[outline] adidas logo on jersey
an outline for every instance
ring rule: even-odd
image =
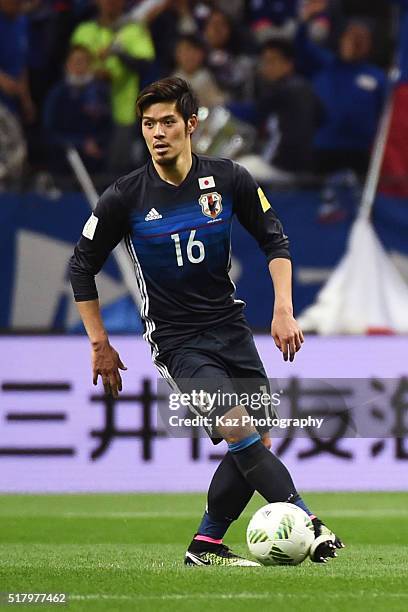
[[[150,221],[155,220],[162,219],[162,215],[154,208],[152,208],[148,213],[145,218],[145,221]]]

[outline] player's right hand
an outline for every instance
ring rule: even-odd
[[[105,393],[117,398],[120,391],[122,391],[122,379],[119,370],[127,370],[127,368],[122,362],[118,353],[110,344],[108,340],[98,343],[92,344],[92,358],[93,384],[97,386],[98,377],[101,377],[104,387]]]

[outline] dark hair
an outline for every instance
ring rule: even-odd
[[[138,116],[142,119],[145,109],[153,104],[163,102],[176,102],[176,109],[182,116],[186,125],[189,118],[198,112],[198,101],[196,95],[188,83],[184,80],[178,77],[167,77],[152,83],[144,88],[140,93],[136,102],[136,108]]]
[[[264,43],[261,49],[261,53],[268,50],[276,51],[287,60],[293,62],[295,58],[295,53],[294,48],[292,43],[284,39],[270,39]]]
[[[65,59],[66,62],[75,52],[81,52],[86,54],[91,60],[92,58],[92,54],[91,50],[87,47],[83,45],[77,44],[75,44],[68,47]]]
[[[199,49],[206,53],[207,50],[207,46],[204,40],[200,37],[195,34],[184,34],[179,37],[176,41],[176,45],[183,42],[187,43],[193,47],[197,49]]]
[[[340,33],[343,34],[351,26],[359,26],[365,28],[373,38],[375,33],[376,28],[376,24],[374,20],[367,17],[368,18],[357,16],[355,16],[348,19],[344,22],[343,27]]]
[[[204,32],[211,18],[216,15],[220,15],[223,19],[227,25],[229,29],[229,35],[228,39],[226,43],[225,49],[236,55],[241,51],[241,47],[243,42],[242,38],[241,33],[237,31],[236,24],[226,12],[219,8],[214,7],[209,14],[205,22],[204,27]]]

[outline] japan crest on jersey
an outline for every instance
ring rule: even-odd
[[[202,210],[203,214],[213,219],[217,217],[222,211],[222,196],[217,192],[210,192],[212,193],[207,193],[200,196],[199,200]]]

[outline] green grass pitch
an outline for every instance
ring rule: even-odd
[[[192,610],[238,612],[271,610],[282,611],[399,611],[408,610],[408,493],[371,493],[329,494],[305,494],[306,501],[346,542],[347,548],[340,552],[338,558],[325,565],[313,564],[307,560],[298,567],[226,568],[185,568],[182,563],[184,551],[202,513],[206,497],[201,494],[177,495],[76,495],[33,496],[0,495],[0,592],[66,592],[69,596],[69,605],[27,606],[17,605],[7,606],[8,610],[23,608],[99,611],[183,611]],[[243,517],[231,528],[224,542],[245,555],[245,529],[251,513],[264,504],[260,498],[254,498]]]

